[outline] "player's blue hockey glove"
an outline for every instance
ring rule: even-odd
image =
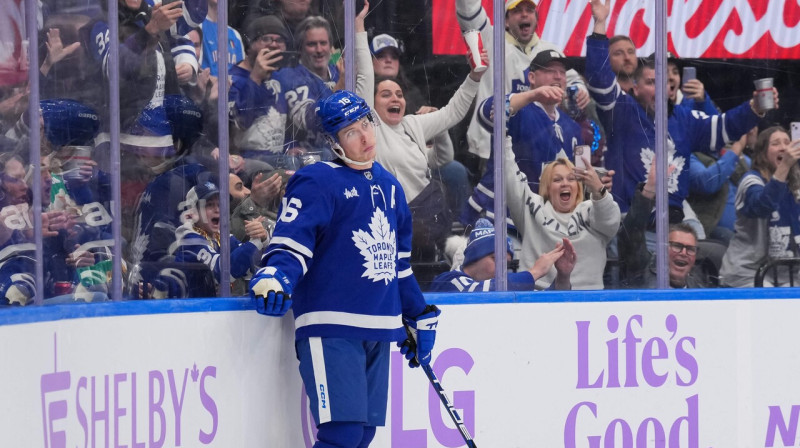
[[[404,323],[408,337],[404,342],[398,344],[401,352],[409,362],[409,367],[417,367],[421,365],[428,365],[431,360],[431,352],[435,343],[436,331],[440,310],[434,305],[427,305],[423,313],[413,319],[403,318]]]
[[[291,308],[292,302],[291,297],[292,287],[287,276],[279,270],[270,266],[259,269],[250,281],[250,295],[256,302],[256,309],[258,313],[273,316],[283,316]]]

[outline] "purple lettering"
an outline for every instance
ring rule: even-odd
[[[181,446],[181,417],[184,395],[189,372],[187,367],[184,372],[183,382],[180,393],[180,397],[177,396],[177,389],[175,383],[174,371],[171,369],[167,371],[170,387],[170,389],[175,419],[175,446]]]
[[[402,354],[399,351],[391,353],[391,363],[390,363],[392,383],[391,400],[391,446],[414,446],[422,448],[427,448],[427,431],[424,429],[405,430],[403,426],[403,373],[406,362]]]
[[[127,381],[127,374],[123,373],[114,374],[114,400],[113,398],[114,406],[114,448],[127,448],[127,445],[120,445],[119,441],[120,429],[119,418],[127,414],[127,409],[119,407],[119,387],[120,383]]]
[[[593,384],[589,384],[589,331],[590,321],[577,321],[578,357],[577,363],[578,373],[578,381],[576,387],[577,389],[596,388],[602,387],[602,384],[604,372],[602,370]]]
[[[205,383],[206,377],[216,378],[216,368],[212,366],[209,366],[204,369],[200,379],[200,396],[202,405],[208,412],[212,419],[212,427],[210,433],[205,433],[201,428],[199,436],[199,441],[204,444],[209,444],[214,440],[218,425],[218,416],[216,403],[206,390]]]
[[[677,418],[670,428],[669,441],[669,448],[680,448],[680,436],[682,424],[685,422],[687,427],[688,448],[699,448],[699,416],[698,395],[696,394],[686,399],[687,405],[687,415]]]
[[[620,387],[619,376],[619,364],[618,341],[617,337],[607,340],[606,344],[608,351],[607,363],[608,373],[608,378],[606,387],[613,388]],[[617,333],[619,326],[618,318],[614,315],[610,315],[607,321],[607,330],[612,334]]]
[[[104,392],[102,397],[104,408],[103,410],[97,410],[96,377],[92,376],[91,379],[91,431],[92,447],[94,448],[97,441],[96,430],[96,422],[101,421],[105,422],[104,429],[104,436],[102,446],[109,446],[109,428],[110,424],[109,411],[109,379],[108,375],[103,376],[104,386]]]
[[[646,418],[640,425],[637,431],[636,438],[636,447],[645,447],[649,446],[648,441],[650,439],[654,440],[654,448],[666,448],[666,437],[663,426],[661,424],[656,418]],[[647,428],[649,423],[652,423],[654,433],[652,438],[648,436]]]
[[[81,404],[81,390],[87,390],[87,377],[80,377],[77,383],[76,394],[76,404],[77,416],[79,423],[83,430],[84,434],[84,448],[88,447],[88,436],[89,432],[87,416]]]
[[[637,372],[637,344],[642,340],[633,334],[632,323],[636,321],[639,325],[639,329],[643,327],[641,315],[634,315],[629,318],[626,327],[626,335],[622,342],[625,344],[626,358],[626,372],[625,387],[638,387]]]
[[[43,374],[40,379],[40,385],[43,423],[44,425],[45,447],[52,446],[52,448],[66,448],[66,434],[64,430],[54,431],[54,422],[66,418],[67,414],[67,401],[64,399],[48,402],[47,395],[51,393],[68,390],[71,382],[71,377],[69,372],[54,372],[47,374]]]
[[[143,442],[137,442],[137,410],[136,389],[137,391],[136,373],[132,371],[131,376],[131,448],[145,448],[146,444]]]
[[[676,372],[676,383],[680,386],[689,386],[695,383],[698,376],[698,365],[697,361],[693,355],[684,349],[684,342],[687,342],[691,345],[692,349],[696,348],[695,343],[695,338],[691,337],[685,337],[680,339],[676,345],[676,359],[679,365],[685,368],[690,375],[689,381],[684,381],[680,375]]]
[[[660,374],[656,373],[653,364],[653,360],[668,358],[668,351],[665,342],[660,338],[652,338],[648,340],[643,349],[642,358],[642,370],[644,379],[646,383],[653,387],[660,387],[667,381],[668,373]]]
[[[149,446],[152,448],[161,448],[164,443],[166,435],[166,420],[163,408],[163,402],[165,395],[165,388],[163,375],[158,370],[153,370],[149,372]],[[155,417],[156,413],[159,417],[160,421],[158,425],[160,432],[158,439],[154,438],[156,424]],[[156,383],[158,386],[158,400],[155,399],[156,387]]]
[[[622,448],[633,448],[633,437],[630,425],[624,419],[614,419],[609,424],[606,430],[604,437],[605,440],[604,445],[605,448],[617,448],[616,437],[616,427],[619,426],[622,438]]]
[[[767,431],[765,443],[764,447],[771,447],[775,446],[775,440],[776,430],[780,431],[780,435],[783,445],[787,447],[793,446],[797,436],[798,420],[800,417],[800,405],[792,405],[788,423],[784,419],[780,406],[769,406],[769,419],[767,425]]]
[[[439,443],[445,446],[459,446],[464,442],[458,429],[451,429],[444,422],[441,409],[442,405],[438,395],[433,388],[429,386],[428,401],[428,407],[431,426],[434,436]],[[474,359],[465,351],[458,348],[449,348],[440,353],[433,364],[433,369],[439,379],[443,378],[447,370],[452,367],[459,367],[467,376],[474,365]],[[475,391],[454,391],[452,395],[453,399],[453,407],[457,409],[466,427],[471,434],[475,434]]]
[[[571,409],[565,422],[564,435],[564,448],[576,448],[577,446],[576,442],[577,424],[578,413],[582,407],[587,407],[595,418],[597,417],[597,407],[595,403],[591,402],[582,402],[577,404]],[[590,448],[600,448],[600,436],[589,436],[587,438]]]

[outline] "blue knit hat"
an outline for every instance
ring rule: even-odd
[[[464,260],[461,266],[467,266],[494,252],[495,238],[495,233],[493,224],[485,218],[481,218],[476,222],[474,227],[470,234],[469,240],[464,252]],[[507,237],[507,251],[513,257],[514,253],[511,239]]]

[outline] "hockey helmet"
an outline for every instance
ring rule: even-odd
[[[319,101],[316,108],[316,114],[321,124],[324,133],[328,134],[332,139],[337,140],[337,135],[340,130],[352,124],[357,122],[366,116],[372,121],[371,110],[365,100],[350,91],[345,90],[341,90],[334,93],[326,98]]]
[[[100,120],[96,111],[82,103],[69,99],[47,99],[40,102],[46,138],[54,145],[59,146],[73,145],[78,146],[87,146],[91,145],[99,130]]]

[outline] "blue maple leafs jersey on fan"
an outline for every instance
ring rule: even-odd
[[[396,179],[376,162],[369,170],[356,170],[334,162],[321,162],[302,168],[290,178],[273,237],[262,259],[262,266],[273,266],[285,273],[293,287],[293,306],[297,338],[318,336],[351,338],[379,341],[398,341],[406,338],[400,315],[415,317],[425,309],[424,299],[411,270],[409,259],[411,248],[411,216],[402,188]]]
[[[615,170],[613,194],[623,213],[627,211],[633,199],[636,186],[646,180],[655,152],[655,123],[634,97],[622,91],[608,61],[608,39],[588,37],[587,43],[586,71],[591,95],[597,103],[597,112],[607,135],[608,148],[604,155],[606,168]],[[692,152],[713,153],[720,150],[725,144],[733,142],[758,124],[758,118],[746,102],[722,114],[709,116],[703,112],[685,107],[675,107],[668,119],[668,145],[669,163],[676,166],[668,181],[669,205],[681,209],[689,191],[689,159]]]

